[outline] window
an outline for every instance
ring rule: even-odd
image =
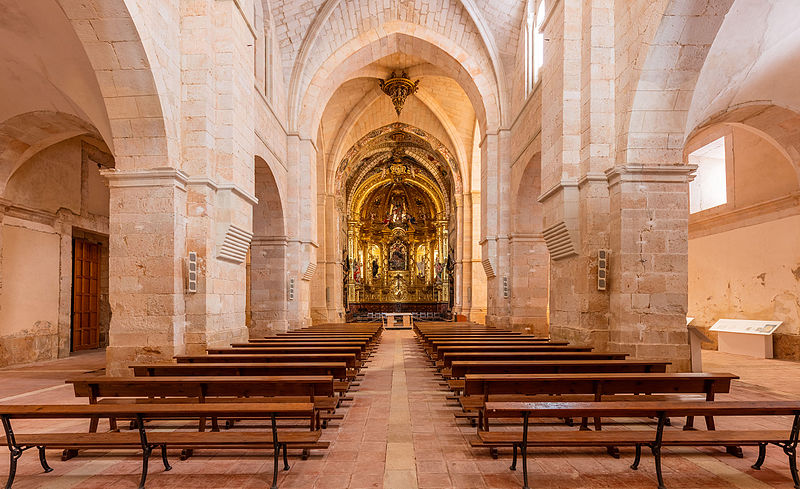
[[[539,78],[539,71],[543,64],[544,44],[544,37],[542,31],[543,24],[546,15],[545,0],[530,0],[524,28],[525,56],[525,89],[526,96],[531,92]]]
[[[695,178],[690,184],[689,191],[690,214],[722,205],[727,203],[726,165],[725,150],[725,138],[722,137],[696,150],[689,154],[689,164],[698,166]]]
[[[539,79],[539,71],[543,65],[544,57],[544,37],[542,29],[546,13],[545,2],[544,0],[540,0],[537,8],[533,39],[534,43],[533,58],[533,69],[534,83]]]

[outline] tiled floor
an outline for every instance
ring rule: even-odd
[[[453,417],[456,407],[444,399],[446,394],[433,374],[409,331],[387,331],[351,405],[342,409],[346,419],[325,429],[324,438],[332,442],[330,451],[314,453],[306,462],[296,456],[290,458],[291,470],[280,474],[279,487],[288,488],[521,488],[521,473],[508,471],[510,452],[501,450],[499,459],[493,460],[486,450],[472,450],[466,441],[476,430]],[[780,450],[771,446],[762,471],[750,469],[755,457],[755,449],[744,447],[745,459],[736,459],[717,449],[668,449],[664,459],[666,483],[669,488],[792,488],[786,458]],[[646,455],[638,472],[629,469],[632,453],[624,448],[620,460],[613,459],[600,450],[531,450],[531,488],[656,488],[652,459]],[[157,459],[152,464],[147,488],[269,488],[272,463],[268,453],[205,452],[183,462],[171,453],[172,472],[163,472]],[[62,463],[55,451],[48,453],[54,472],[43,475],[35,453],[24,453],[14,488],[134,488],[138,482],[141,457],[134,452],[113,452],[82,456]],[[31,366],[0,369],[0,403],[82,403],[62,381],[66,378],[103,368],[104,355],[100,351]],[[800,397],[800,364],[768,360],[756,360],[713,352],[704,352],[706,371],[730,371],[741,376],[725,399],[769,399]],[[82,429],[84,424],[67,421],[48,424],[17,423],[16,431]],[[777,423],[788,428],[790,419],[762,421],[720,419],[720,427]],[[0,448],[0,474],[6,474],[8,466],[7,449]]]

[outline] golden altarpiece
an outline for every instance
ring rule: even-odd
[[[415,309],[435,310],[429,306],[449,304],[451,268],[449,254],[447,202],[437,178],[425,167],[396,147],[385,163],[377,166],[350,191],[347,219],[347,276],[346,285],[347,301],[351,308],[362,306],[372,311],[400,311],[399,305],[411,306],[409,312]]]

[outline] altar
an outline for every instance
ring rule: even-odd
[[[454,242],[450,230],[450,214],[449,187],[430,169],[396,147],[390,158],[370,172],[348,192],[347,245],[343,252],[343,295],[348,321],[363,318],[380,318],[390,329],[402,322],[404,328],[410,328],[413,317],[446,316],[449,311],[453,288],[454,258]]]
[[[413,317],[411,313],[383,313],[383,325],[385,329],[412,329],[413,323]]]

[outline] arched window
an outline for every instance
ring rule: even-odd
[[[546,13],[545,0],[529,0],[524,29],[525,55],[525,96],[530,94],[539,78],[539,73],[540,69],[543,64],[543,44],[544,40],[542,29]]]
[[[543,64],[544,58],[544,36],[542,30],[546,14],[545,0],[538,0],[538,4],[536,12],[533,39],[533,73],[534,83],[539,79],[539,72]]]

